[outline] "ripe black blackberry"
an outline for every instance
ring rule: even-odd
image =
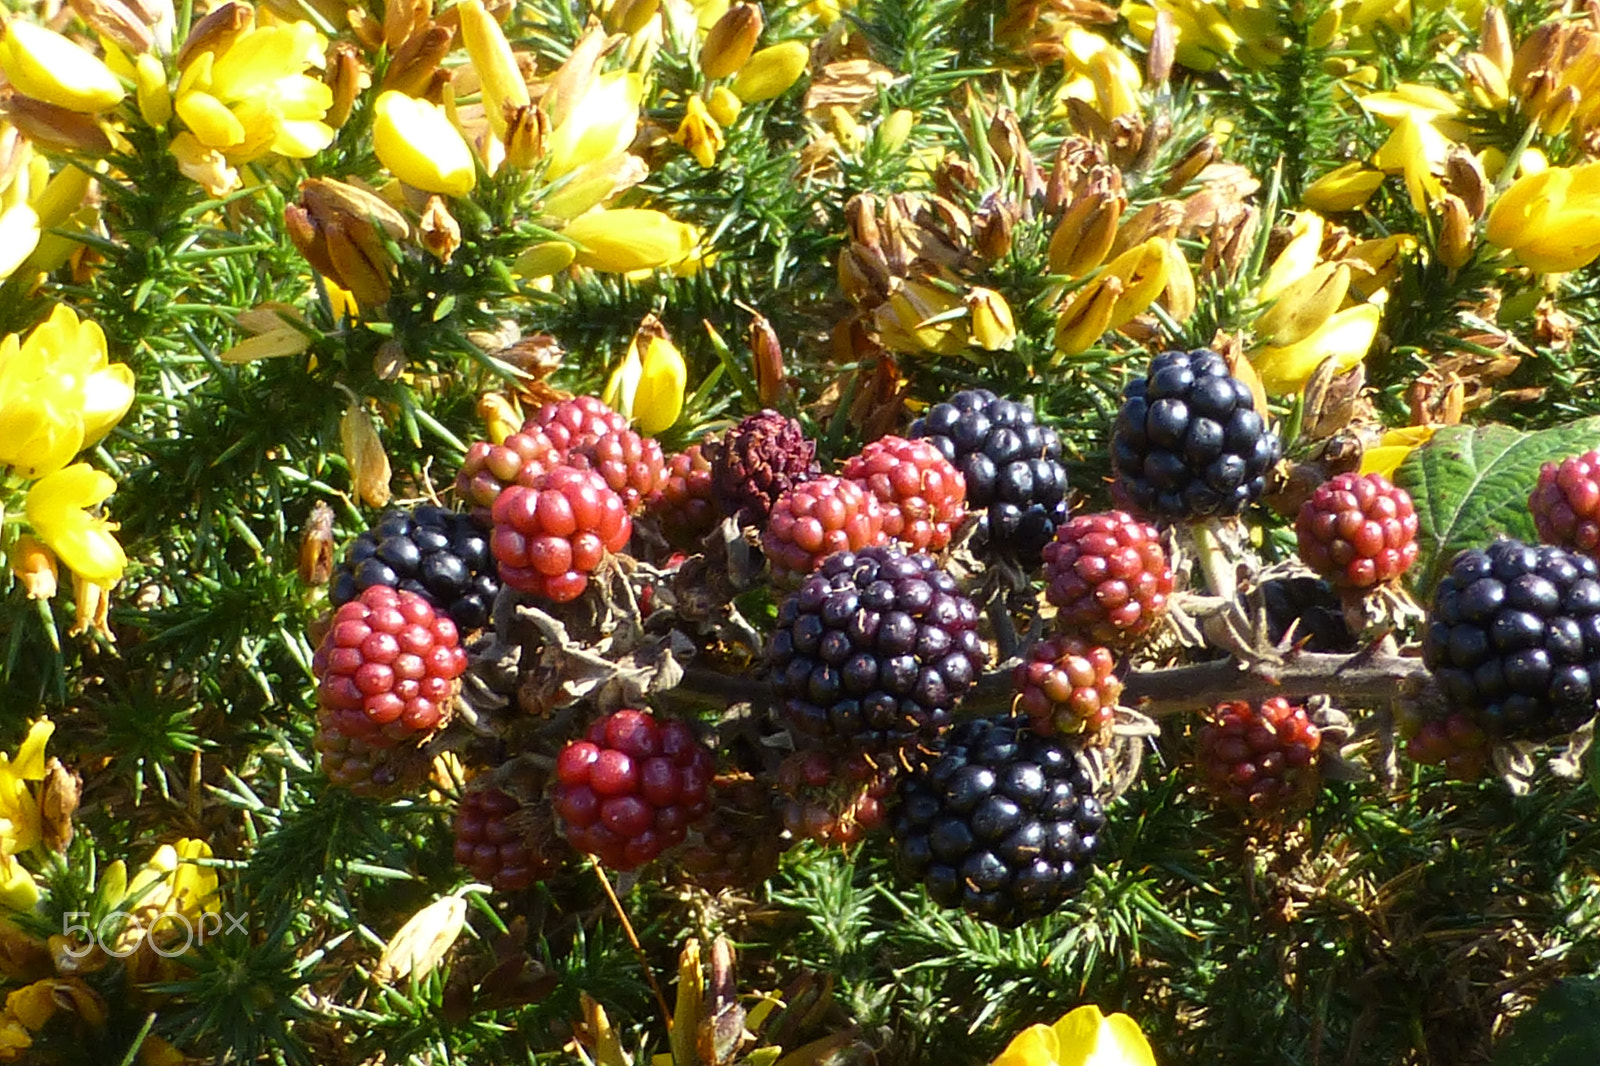
[[[372,528],[356,537],[334,575],[330,596],[335,607],[344,605],[368,588],[381,585],[416,593],[437,609],[446,611],[464,633],[486,626],[500,583],[497,566],[490,552],[488,535],[471,517],[428,504],[411,509],[395,508],[384,512]]]
[[[1250,387],[1230,374],[1223,356],[1203,348],[1193,351],[1167,351],[1155,357],[1146,375],[1127,384],[1112,439],[1118,493],[1132,509],[1169,520],[1236,515],[1262,494],[1267,473],[1281,457],[1281,441],[1256,410]]]
[[[768,655],[785,719],[794,732],[820,740],[838,738],[857,752],[879,752],[937,731],[949,722],[952,708],[974,682],[988,656],[976,629],[979,614],[972,602],[960,593],[954,580],[925,555],[905,553],[897,547],[883,546],[832,555],[781,604]]]
[[[927,438],[961,473],[965,479],[968,511],[980,515],[974,543],[1029,566],[1039,565],[1042,550],[1066,516],[1067,473],[1060,461],[1061,445],[1055,430],[1037,423],[1033,408],[982,389],[963,391],[934,406],[910,426],[911,438]]]
[[[1451,711],[1469,713],[1491,738],[1540,740],[1575,729],[1594,717],[1600,688],[1600,566],[1585,556],[1554,546],[1536,547],[1504,538],[1485,549],[1459,552],[1435,592],[1423,641],[1424,662],[1434,674]]]
[[[1285,576],[1270,579],[1261,586],[1262,601],[1265,608],[1268,634],[1274,643],[1283,642],[1293,624],[1295,642],[1307,651],[1332,653],[1356,651],[1358,644],[1345,619],[1337,593],[1327,581],[1313,576]]]
[[[1024,716],[964,720],[928,749],[926,761],[902,778],[891,823],[902,873],[923,883],[934,901],[1000,925],[1015,925],[1055,910],[1082,887],[1106,821],[1089,774],[1070,748],[1035,734]]]

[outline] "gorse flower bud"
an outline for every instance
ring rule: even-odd
[[[379,160],[400,180],[421,190],[462,197],[476,185],[476,166],[471,151],[444,111],[433,104],[391,90],[380,94],[373,107],[373,146]]]
[[[739,2],[732,5],[710,29],[701,48],[699,60],[701,69],[706,78],[714,80],[726,77],[740,70],[751,59],[755,44],[764,26],[764,21],[759,7],[753,3]]]
[[[751,103],[772,99],[783,94],[799,79],[809,63],[810,51],[807,45],[800,41],[786,41],[763,49],[751,55],[732,84],[732,91],[742,102]]]
[[[573,220],[562,232],[580,247],[575,260],[581,265],[605,272],[624,273],[672,265],[684,259],[693,251],[697,238],[695,229],[658,211],[636,208],[596,209]]]
[[[507,109],[526,107],[530,102],[530,95],[509,43],[499,25],[487,12],[480,0],[464,0],[454,8],[459,14],[463,43],[481,82],[484,108],[492,130],[503,143],[507,141]]]
[[[621,364],[612,372],[601,399],[615,410],[629,418],[646,434],[657,434],[671,427],[681,414],[686,391],[687,369],[683,358],[658,319],[649,315],[636,332]]]

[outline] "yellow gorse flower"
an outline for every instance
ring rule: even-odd
[[[562,234],[578,246],[576,263],[604,272],[625,273],[673,265],[685,259],[694,249],[698,236],[694,227],[677,221],[659,211],[638,208],[595,209],[575,219],[565,227]]]
[[[29,850],[41,841],[41,813],[36,783],[44,779],[46,770],[45,747],[55,728],[49,718],[42,718],[32,724],[14,756],[0,752],[0,855],[13,856]],[[7,871],[6,878],[26,877],[26,872]]]
[[[116,490],[116,482],[111,476],[84,463],[79,463],[42,477],[30,488],[25,503],[25,515],[38,537],[81,579],[108,589],[119,581],[126,564],[126,556],[112,531],[117,527],[107,520],[90,513]]]
[[[70,308],[58,306],[47,321],[33,330],[25,341],[13,333],[0,342],[0,462],[31,479],[60,470],[81,450],[98,442],[124,416],[133,399],[134,374],[125,364],[109,364],[104,334],[96,323],[80,320]]]
[[[1052,1026],[1036,1024],[1018,1034],[991,1066],[1155,1066],[1155,1060],[1148,1042],[1133,1019],[1125,1014],[1103,1015],[1096,1006],[1087,1005],[1071,1011]]]
[[[1559,273],[1576,270],[1600,257],[1600,162],[1570,167],[1554,167],[1521,176],[1491,205],[1484,235],[1491,244],[1514,252],[1522,263],[1537,273]]]
[[[281,25],[262,26],[250,24],[238,35],[221,35],[216,48],[197,50],[186,59],[171,106],[200,149],[220,153],[230,165],[248,163],[272,153],[292,158],[309,158],[332,142],[333,130],[323,121],[333,101],[332,89],[304,71],[319,64],[328,43],[309,22],[298,21]],[[141,111],[156,119],[164,110],[153,71],[138,71]]]
[[[637,73],[613,73],[594,78],[576,101],[566,109],[561,122],[552,131],[546,145],[546,177],[551,180],[561,177],[587,164],[594,163],[622,153],[631,145],[636,134],[644,88],[643,79]]]
[[[413,98],[394,90],[381,93],[373,107],[373,144],[378,158],[399,180],[424,191],[459,197],[471,191],[476,183],[476,169],[471,151],[443,109],[425,100]]]
[[[127,95],[122,85],[106,64],[92,53],[60,34],[14,16],[4,27],[0,43],[0,69],[14,88],[24,96],[75,112],[92,113],[115,107]]]

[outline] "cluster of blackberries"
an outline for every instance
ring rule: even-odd
[[[954,704],[976,680],[987,656],[976,630],[978,615],[973,603],[959,592],[954,579],[923,554],[909,555],[894,547],[871,547],[832,555],[781,604],[770,650],[771,665],[788,725],[803,736],[840,741],[847,749],[882,752],[938,730],[948,723]]]
[[[985,389],[963,391],[931,408],[911,426],[910,437],[928,439],[965,478],[967,510],[980,516],[975,543],[1031,566],[1039,562],[1040,554],[1066,516],[1067,471],[1060,461],[1061,443],[1054,429],[1039,424],[1032,407],[1000,397]]]
[[[934,900],[944,906],[960,907],[990,922],[1009,926],[1052,911],[1078,890],[1090,868],[1106,820],[1090,776],[1069,747],[1034,733],[1026,718],[1004,717],[963,721],[928,749],[924,765],[901,781],[898,807],[891,818],[899,862],[906,875],[923,883]]]
[[[1256,410],[1250,386],[1231,375],[1224,357],[1210,350],[1163,352],[1152,361],[1145,377],[1133,380],[1124,388],[1124,401],[1115,424],[1112,455],[1120,492],[1134,510],[1167,519],[1186,519],[1215,515],[1236,515],[1264,492],[1266,475],[1281,456],[1281,441]]]

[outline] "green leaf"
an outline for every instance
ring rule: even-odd
[[[1600,1055],[1600,979],[1586,977],[1561,980],[1543,993],[1531,1009],[1516,1021],[1509,1034],[1495,1050],[1493,1066],[1592,1066]]]
[[[1541,465],[1600,446],[1600,417],[1596,417],[1529,434],[1504,425],[1456,426],[1440,430],[1430,441],[1409,454],[1396,472],[1394,481],[1412,495],[1419,519],[1419,560],[1413,572],[1413,587],[1421,598],[1429,595],[1459,550],[1485,546],[1501,533],[1533,542],[1537,535],[1527,500],[1536,483]]]

